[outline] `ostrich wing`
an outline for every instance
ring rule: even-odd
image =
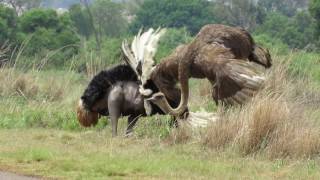
[[[132,68],[139,78],[141,84],[139,91],[142,95],[147,96],[153,93],[150,89],[144,89],[144,85],[150,78],[151,74],[153,70],[154,62],[154,58],[157,48],[158,43],[161,36],[165,33],[165,29],[158,28],[155,32],[151,27],[148,31],[142,33],[142,29],[140,29],[139,33],[135,36],[131,44],[131,50],[126,40],[123,41],[122,46],[122,51],[125,56],[124,61]],[[150,115],[151,111],[151,106],[149,101],[144,100],[144,106],[147,114]]]
[[[143,33],[141,29],[139,32],[134,38],[131,44],[131,50],[126,40],[123,41],[122,46],[122,51],[126,57],[124,59],[128,65],[130,65],[134,71],[135,71],[142,83],[142,84],[146,83],[149,78],[150,80],[150,76],[152,72],[154,64],[154,58],[157,48],[158,42],[160,38],[164,33],[166,29],[162,29],[158,28],[159,29],[155,30],[151,28],[149,30]]]
[[[227,104],[242,104],[255,94],[255,92],[261,88],[264,84],[265,78],[262,72],[257,67],[253,65],[249,62],[244,60],[234,59],[223,59],[219,61],[224,63],[217,63],[216,74],[216,80],[214,88],[214,93],[213,91],[215,101],[221,100]]]

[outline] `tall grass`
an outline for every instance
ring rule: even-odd
[[[293,55],[283,59],[279,57],[275,57],[275,63],[271,70],[267,73],[267,81],[264,88],[247,104],[241,107],[236,107],[226,110],[220,110],[220,114],[221,118],[219,122],[211,124],[203,135],[202,139],[202,143],[210,148],[219,149],[230,147],[245,155],[252,154],[263,153],[272,158],[295,157],[304,157],[309,158],[320,154],[320,136],[319,115],[313,116],[311,114],[319,114],[317,108],[320,104],[320,91],[314,88],[313,82],[308,80],[308,74],[301,74],[298,78],[292,70]]]
[[[316,108],[320,106],[319,77],[318,69],[319,67],[318,54],[309,54],[301,52],[297,52],[281,56],[273,57],[274,65],[267,73],[267,81],[265,87],[249,102],[241,107],[223,108],[215,106],[212,100],[210,83],[197,80],[191,80],[192,91],[190,105],[192,111],[203,109],[207,111],[218,111],[220,120],[212,124],[201,132],[201,137],[195,137],[194,133],[184,126],[172,130],[169,126],[170,117],[162,116],[155,116],[151,118],[140,118],[135,130],[137,137],[158,138],[172,144],[187,143],[191,141],[199,143],[203,146],[224,151],[230,148],[244,155],[249,155],[262,153],[271,158],[296,157],[304,157],[309,158],[320,154],[320,111]],[[0,123],[0,128],[23,128],[34,127],[82,130],[76,119],[75,112],[75,105],[89,80],[101,67],[104,62],[93,53],[89,52],[78,58],[86,60],[87,64],[84,73],[78,73],[73,65],[63,70],[40,70],[36,68],[27,69],[16,67],[14,62],[13,66],[0,68],[0,114],[1,118]],[[97,129],[104,127],[107,121],[100,120]],[[125,120],[121,125],[126,126]],[[15,57],[22,58],[21,55]]]

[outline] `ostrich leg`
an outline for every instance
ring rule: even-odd
[[[121,115],[120,109],[121,111],[121,106],[123,103],[123,95],[121,92],[121,88],[118,89],[113,90],[115,91],[110,92],[109,98],[108,101],[108,105],[109,111],[112,127],[112,135],[113,137],[117,136],[117,132],[118,120]]]
[[[128,124],[126,132],[126,136],[127,136],[133,132],[133,128],[138,120],[139,116],[140,115],[130,115],[128,118]]]

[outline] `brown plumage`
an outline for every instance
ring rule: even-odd
[[[248,61],[257,62],[265,67],[271,67],[271,59],[268,51],[255,45],[253,40],[249,33],[241,28],[237,28],[221,25],[206,25],[200,31],[192,42],[186,45],[178,47],[173,54],[165,58],[161,63],[157,65],[155,69],[152,73],[151,78],[164,95],[158,93],[149,99],[166,111],[174,115],[178,115],[184,112],[187,107],[189,91],[188,79],[191,77],[196,78],[206,78],[212,83],[213,91],[212,95],[215,102],[221,101],[226,104],[242,104],[260,88],[264,81],[260,71]],[[179,106],[175,109],[171,108],[166,102],[166,98],[171,100],[176,99],[180,92],[175,86],[178,81],[181,85],[181,101]]]
[[[128,59],[129,65],[139,73],[138,68],[139,63],[146,68],[153,69],[150,75],[142,73],[138,74],[139,77],[148,77],[157,87],[162,92],[153,94],[149,100],[156,104],[165,112],[178,116],[184,113],[187,108],[189,93],[189,86],[188,82],[189,78],[206,78],[211,82],[213,90],[212,96],[216,103],[220,101],[226,104],[242,104],[262,86],[264,79],[262,73],[257,66],[253,65],[253,62],[267,68],[271,66],[271,58],[268,50],[258,46],[256,46],[250,34],[245,29],[215,24],[211,24],[203,27],[192,42],[188,44],[179,46],[172,54],[162,60],[156,67],[144,66],[144,62],[152,62],[152,56],[149,56],[145,59],[136,56],[134,52],[145,49],[145,54],[148,54],[149,45],[148,41],[144,41],[149,34],[145,33],[140,36],[140,32],[136,38],[130,51],[128,44],[124,42],[122,48]],[[168,104],[167,99],[176,102],[180,102],[179,106],[174,109]],[[141,92],[145,92],[148,87],[142,80],[143,87]],[[179,81],[181,89],[175,87]],[[153,36],[158,38],[157,33],[151,35],[151,40]],[[135,42],[148,42],[139,44]],[[152,47],[157,47],[154,42]],[[142,41],[135,41],[140,38]]]

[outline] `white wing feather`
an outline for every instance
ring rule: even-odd
[[[149,79],[153,69],[154,63],[155,65],[154,59],[155,53],[156,55],[157,46],[161,36],[165,33],[165,29],[160,29],[159,27],[156,31],[152,28],[149,29],[149,30],[143,33],[141,28],[138,33],[134,38],[131,44],[131,49],[129,49],[126,43],[126,41],[123,42],[122,49],[125,55],[129,59],[125,61],[134,69],[134,70],[137,74],[143,85]],[[142,70],[141,75],[138,71],[138,67],[140,63],[141,65]]]

